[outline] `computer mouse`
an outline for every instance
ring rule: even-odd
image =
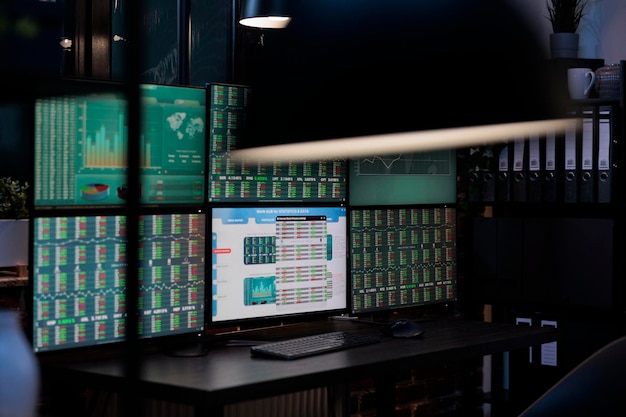
[[[424,330],[421,325],[414,321],[406,319],[400,319],[389,324],[383,327],[381,330],[383,333],[394,337],[403,338],[410,338],[419,336],[423,334]]]

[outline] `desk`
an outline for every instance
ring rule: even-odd
[[[426,333],[418,339],[396,339],[386,336],[381,343],[290,361],[251,357],[249,347],[214,347],[206,356],[190,358],[171,357],[161,354],[148,354],[141,357],[139,380],[131,384],[134,397],[158,399],[195,406],[199,413],[218,412],[227,404],[334,384],[347,383],[361,378],[372,377],[376,379],[379,415],[393,415],[394,401],[392,382],[395,373],[447,361],[460,360],[501,353],[557,340],[559,331],[551,328],[519,327],[508,324],[461,320],[436,320],[422,323]],[[125,386],[124,363],[119,358],[49,366],[46,370],[60,381],[109,390],[118,390]],[[329,330],[352,329],[365,332],[378,332],[378,328],[355,323],[329,320],[315,330]]]

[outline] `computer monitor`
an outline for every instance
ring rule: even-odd
[[[133,243],[126,241],[126,217],[122,215],[80,215],[35,217],[32,221],[33,246],[32,263],[32,343],[35,352],[45,352],[115,343],[126,339],[126,285],[129,273],[134,273],[127,265],[126,246]],[[166,214],[147,214],[140,217],[139,268],[138,285],[139,291],[138,334],[141,339],[198,334],[205,327],[205,254],[206,214],[199,212],[178,212]]]
[[[34,208],[52,208],[124,205],[127,197],[126,173],[127,169],[128,129],[128,106],[124,95],[108,85],[108,90],[94,93],[42,98],[35,102],[34,151],[35,166],[34,185]],[[144,84],[140,86],[142,119],[140,143],[141,149],[141,200],[144,205],[199,204],[204,203],[205,175],[206,105],[206,92],[205,88]]]
[[[278,161],[268,164],[256,163],[252,161],[243,162],[232,159],[231,153],[249,132],[247,130],[247,121],[250,102],[254,97],[250,86],[215,83],[208,85],[210,99],[209,104],[210,131],[209,136],[209,165],[208,201],[217,203],[294,202],[302,203],[323,201],[328,204],[345,202],[347,191],[347,173],[348,165],[346,160],[300,161]]]
[[[348,303],[347,236],[346,207],[314,206],[282,207],[257,206],[253,207],[212,207],[212,238],[212,323],[217,324],[251,322],[286,316],[310,316],[346,312]]]
[[[452,204],[456,203],[456,155],[454,150],[445,149],[426,152],[397,154],[375,155],[350,160],[349,188],[349,198],[350,204],[360,206],[373,205],[443,204],[442,203]]]
[[[357,315],[382,315],[398,309],[452,302],[457,300],[457,261],[456,210],[455,206],[439,205],[420,205],[415,206],[355,207],[349,209],[350,223],[349,229],[350,247],[351,296],[350,311]]]

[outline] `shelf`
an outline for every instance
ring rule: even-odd
[[[28,284],[28,277],[26,276],[22,277],[0,276],[0,288],[19,287],[26,287]]]

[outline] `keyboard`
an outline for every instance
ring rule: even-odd
[[[370,334],[363,334],[354,332],[340,331],[334,331],[308,336],[298,337],[286,340],[272,342],[251,347],[251,354],[257,356],[272,357],[282,359],[294,359],[356,347],[380,342],[380,338]]]

